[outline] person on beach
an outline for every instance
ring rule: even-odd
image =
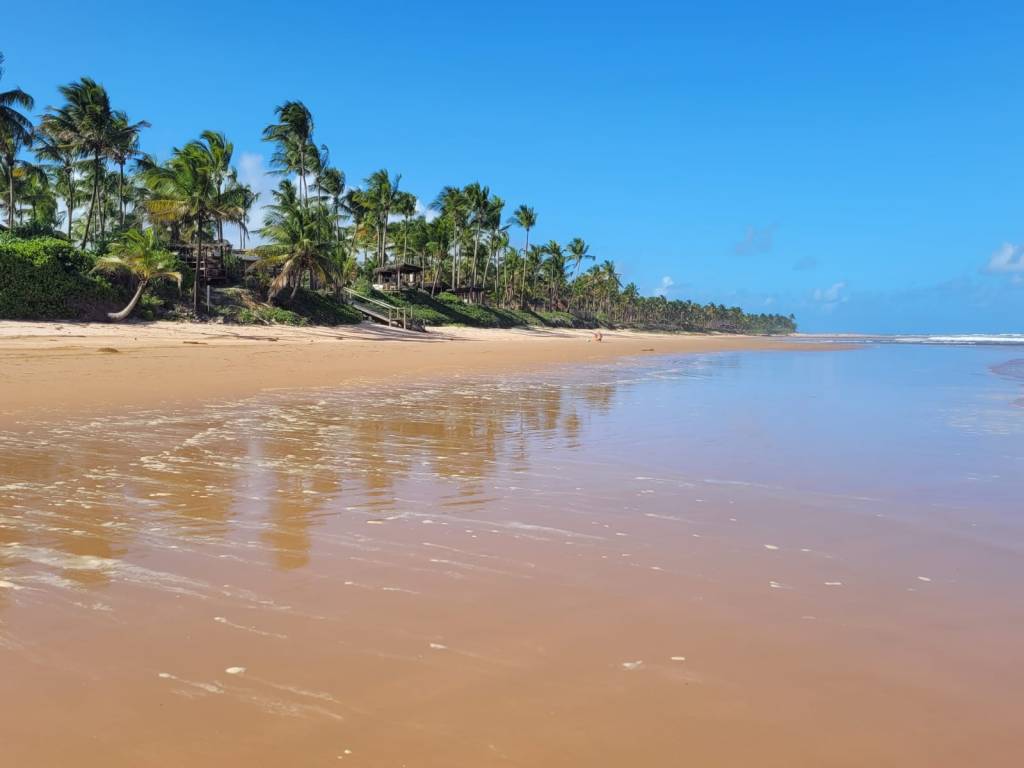
[[[593,341],[598,342],[602,342],[603,338],[603,333],[599,330],[592,332],[593,337]]]

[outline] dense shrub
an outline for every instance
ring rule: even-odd
[[[50,237],[19,239],[5,234],[0,236],[0,318],[32,320],[59,319],[105,319],[105,312],[115,309],[124,298],[122,293],[102,278],[90,274],[93,263],[91,258],[66,241]]]

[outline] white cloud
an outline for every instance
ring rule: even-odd
[[[824,289],[816,289],[813,294],[813,300],[826,312],[830,312],[836,308],[840,304],[846,303],[850,298],[844,294],[847,285],[845,281],[840,281]]]
[[[673,278],[670,276],[663,276],[658,285],[653,291],[654,295],[665,296],[675,284]]]
[[[1008,243],[1004,243],[1000,248],[993,253],[984,271],[991,273],[1015,273],[1024,272],[1024,245]]]
[[[439,212],[427,206],[425,206],[421,200],[417,197],[415,207],[415,215],[424,217],[426,221],[430,222],[437,218],[439,214]]]
[[[249,235],[247,246],[257,245],[262,242],[256,232],[263,225],[264,208],[272,203],[272,190],[276,188],[280,177],[268,174],[264,156],[258,153],[242,152],[235,163],[240,183],[249,185],[251,189],[260,195],[250,212],[248,225]],[[225,225],[225,237],[234,243],[237,248],[238,242],[238,227],[233,225]]]

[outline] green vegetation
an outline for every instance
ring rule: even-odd
[[[77,318],[88,319],[102,319],[123,300],[122,294],[103,279],[90,274],[95,264],[92,258],[64,241],[54,238],[37,238],[22,241],[0,232],[0,319],[43,320]]]
[[[135,276],[122,286],[132,301],[113,320],[137,310],[138,317],[212,318],[243,323],[335,324],[355,321],[360,314],[343,300],[353,284],[363,295],[404,308],[414,323],[507,327],[530,324],[564,327],[622,326],[685,331],[777,333],[796,330],[793,316],[747,314],[738,308],[641,296],[635,284],[624,285],[613,261],[598,259],[581,237],[538,244],[530,240],[542,219],[533,207],[521,203],[506,217],[506,202],[478,182],[442,188],[427,208],[401,185],[402,176],[381,168],[352,188],[318,137],[313,116],[303,103],[289,100],[277,107],[262,136],[273,147],[270,172],[284,177],[263,208],[257,243],[245,252],[257,193],[239,181],[233,163],[234,145],[222,134],[208,129],[161,160],[142,152],[140,139],[147,124],[117,110],[103,85],[84,77],[59,89],[64,103],[47,109],[35,126],[27,115],[34,102],[19,89],[0,91],[0,202],[9,230],[26,238],[41,237],[54,254],[58,236],[63,240],[62,256],[42,258],[31,246],[17,246],[10,273],[0,279],[0,317],[79,317],[123,292],[89,275],[92,268],[116,268]],[[188,304],[152,283],[162,275],[183,283],[191,296]],[[148,260],[123,255],[126,242],[138,251],[140,238],[150,238]],[[225,239],[225,225],[238,230],[238,253]],[[60,270],[58,283],[50,286],[48,270]],[[520,248],[509,234],[513,228],[522,233]]]
[[[141,232],[137,230],[127,230],[113,245],[109,253],[98,257],[92,271],[112,273],[125,272],[137,280],[137,286],[133,296],[128,305],[120,311],[108,315],[111,320],[123,320],[134,310],[149,283],[164,279],[173,280],[180,288],[182,281],[182,274],[177,270],[178,264],[174,254],[161,249],[151,228]]]
[[[442,293],[432,296],[428,292],[416,289],[405,290],[398,293],[383,293],[364,286],[364,294],[376,299],[407,310],[409,319],[420,325],[461,325],[488,328],[507,328],[531,325],[554,327],[590,327],[568,312],[537,310],[527,310],[465,303],[458,297],[450,293]]]

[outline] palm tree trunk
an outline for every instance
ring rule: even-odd
[[[474,290],[477,286],[477,267],[480,231],[478,226],[476,230],[474,242],[473,260],[472,279],[471,286]]]
[[[124,185],[124,163],[119,161],[119,171],[118,192],[120,211],[120,225],[123,230],[124,227],[126,214],[124,193],[123,189]]]
[[[9,184],[8,197],[8,228],[12,233],[14,228],[14,212],[15,208],[14,199],[14,177],[13,158],[7,163],[8,167]]]
[[[493,232],[492,234],[492,238],[489,244],[491,252],[486,255],[485,265],[482,282],[482,288],[486,291],[487,278],[491,259],[495,256],[496,252],[493,248]]]
[[[200,266],[200,261],[202,258],[203,267],[205,272],[205,260],[202,255],[202,217],[200,216],[197,220],[196,236],[197,240],[196,261],[193,294],[194,313],[198,316],[199,296]]]
[[[73,183],[73,177],[70,172],[67,179],[68,189],[68,195],[66,199],[67,211],[67,230],[69,244],[72,240],[72,231],[74,204]]]
[[[84,248],[88,241],[94,213],[97,203],[99,192],[99,170],[100,156],[98,152],[94,156],[94,173],[92,198],[90,204],[89,211],[81,245],[80,248]]]
[[[525,244],[523,254],[523,272],[521,284],[521,291],[520,302],[521,308],[525,307],[525,303],[526,299],[525,295],[527,266],[527,253],[529,249],[529,229],[526,229],[526,233]]]
[[[121,321],[128,317],[137,305],[148,283],[148,280],[141,280],[133,297],[127,306],[119,312],[113,313],[108,313],[108,318],[113,321]]]

